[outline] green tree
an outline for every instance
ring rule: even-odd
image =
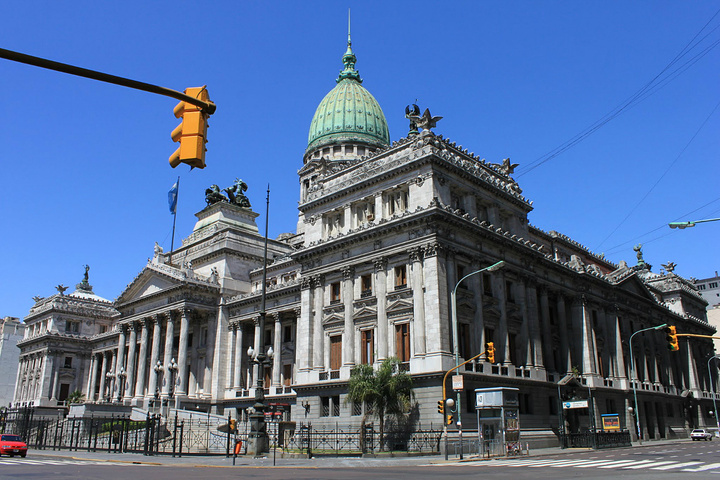
[[[412,379],[410,375],[400,369],[401,363],[395,356],[384,360],[377,369],[370,365],[364,364],[354,367],[349,378],[347,401],[366,405],[361,422],[361,446],[364,452],[364,427],[366,423],[369,409],[378,417],[380,438],[380,449],[383,449],[385,419],[387,415],[403,416],[409,412],[413,398]]]
[[[84,403],[85,397],[85,395],[79,390],[75,390],[69,394],[67,399],[67,403],[70,404]]]

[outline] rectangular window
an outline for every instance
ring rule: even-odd
[[[75,334],[79,333],[80,325],[80,323],[75,321],[71,321],[67,320],[66,323],[65,329],[66,333],[70,333]]]
[[[264,341],[264,345],[267,346],[271,346],[273,343],[273,333],[272,329],[267,329],[265,332]]]
[[[470,324],[458,324],[459,342],[459,354],[462,358],[467,359],[471,358],[473,356],[471,349],[471,335]]]
[[[340,303],[341,299],[341,294],[340,296],[341,288],[340,282],[335,282],[330,285],[330,292],[331,296],[330,300],[330,304],[335,304]]]
[[[362,415],[362,403],[356,402],[358,403],[354,402],[352,404],[352,411],[351,415],[354,416],[358,416]]]
[[[292,328],[290,325],[286,325],[283,330],[283,342],[287,343],[288,342],[292,342]]]
[[[401,362],[409,362],[410,358],[410,340],[409,323],[405,323],[401,324],[396,324],[395,328],[396,330],[396,355]]]
[[[515,303],[515,296],[514,292],[513,283],[510,281],[506,281],[505,284],[506,295],[506,299],[508,302]]]
[[[332,416],[339,417],[340,415],[340,397],[336,395],[336,396],[331,397],[332,402]]]
[[[372,278],[371,274],[366,274],[361,276],[361,298],[366,297],[372,296]]]
[[[321,409],[320,416],[323,417],[328,417],[330,413],[330,397],[320,397],[321,403]]]
[[[342,336],[340,335],[330,336],[330,369],[335,371],[339,370],[342,362],[341,356],[342,350]]]
[[[405,265],[401,265],[394,268],[395,276],[395,289],[401,289],[407,287],[407,270]]]
[[[374,361],[374,351],[373,330],[362,330],[361,333],[361,364],[372,364]]]
[[[290,386],[292,383],[292,376],[293,368],[292,364],[284,364],[283,367],[283,385],[286,386]]]
[[[72,368],[72,357],[68,356],[66,356],[64,362],[64,368]]]
[[[705,290],[706,288],[707,287],[703,284],[699,284],[698,287],[699,290]]]
[[[484,295],[489,297],[493,297],[492,286],[491,278],[492,278],[490,274],[485,273],[482,275],[483,283],[483,293]]]
[[[709,284],[709,288],[716,288],[718,287],[718,283],[716,282],[710,282]]]
[[[359,204],[355,207],[356,225],[360,226],[370,222],[373,222],[375,218],[374,211],[374,204],[371,202],[364,202]]]

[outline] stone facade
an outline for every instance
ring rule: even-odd
[[[14,398],[15,382],[17,374],[19,359],[19,351],[16,343],[24,337],[25,326],[18,318],[10,317],[5,317],[0,320],[0,407],[6,407],[11,404]]]
[[[242,417],[253,403],[258,373],[251,361],[251,352],[274,351],[263,381],[268,402],[289,406],[288,418],[299,422],[359,424],[363,406],[346,403],[347,382],[354,366],[397,356],[413,378],[417,403],[411,418],[425,426],[442,424],[436,409],[444,373],[455,365],[455,349],[462,362],[484,351],[487,342],[495,343],[496,362],[474,361],[463,367],[462,422],[467,430],[477,428],[473,389],[497,386],[518,387],[523,430],[548,439],[561,423],[557,382],[573,374],[591,391],[594,401],[593,416],[619,412],[623,426],[632,429],[633,378],[645,437],[664,437],[694,426],[709,424],[712,406],[706,359],[713,351],[712,341],[702,338],[681,339],[679,352],[669,352],[662,332],[633,333],[663,324],[675,325],[680,333],[713,335],[705,314],[706,303],[693,283],[670,272],[656,275],[638,252],[638,265],[615,264],[564,235],[530,225],[528,215],[534,208],[512,176],[515,164],[489,163],[432,130],[437,118],[417,119],[408,136],[382,147],[358,135],[300,154],[298,231],[268,240],[265,331],[259,331],[263,284],[264,240],[251,209],[220,201],[199,212],[194,231],[170,254],[156,247],[154,257],[113,303],[94,296],[86,278],[75,293],[39,299],[27,318],[14,403],[55,406],[79,388],[90,402],[117,402],[149,409],[162,403]],[[451,292],[457,287],[457,346],[452,343]],[[502,260],[506,267],[496,272],[466,276]]]

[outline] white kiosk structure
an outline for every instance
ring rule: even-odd
[[[487,388],[475,389],[480,451],[481,455],[495,456],[519,453],[521,451],[519,413],[518,388],[506,387],[497,387],[495,388]]]

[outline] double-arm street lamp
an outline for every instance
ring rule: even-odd
[[[630,379],[633,388],[634,402],[635,408],[634,412],[636,423],[636,431],[638,438],[638,440],[641,444],[642,440],[640,422],[640,413],[638,408],[638,404],[636,388],[637,373],[634,362],[632,344],[633,337],[639,333],[651,330],[660,330],[668,326],[666,323],[661,325],[647,328],[636,331],[630,336],[629,345],[631,364],[631,379]],[[635,379],[632,378],[635,375]]]
[[[451,318],[453,347],[456,370],[459,365],[459,350],[457,308],[457,290],[460,284],[469,277],[485,272],[493,272],[505,267],[505,261],[501,260],[492,265],[470,273],[461,278],[456,284],[451,293]],[[460,459],[463,459],[462,444],[462,432],[461,409],[461,394],[459,390],[457,393],[456,407],[458,432],[460,444]],[[447,422],[444,421],[445,429],[447,429]]]
[[[176,380],[175,379],[178,369],[178,365],[173,357],[168,368],[169,374],[169,388],[168,395],[169,399],[173,399],[174,397]]]

